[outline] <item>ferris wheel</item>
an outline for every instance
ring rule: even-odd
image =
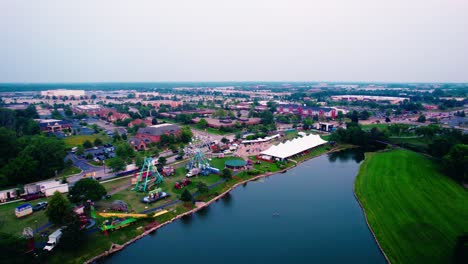
[[[210,167],[209,159],[206,156],[204,150],[209,150],[210,145],[210,141],[206,138],[200,137],[196,137],[190,142],[188,147],[186,147],[185,152],[190,159],[186,167],[189,171],[195,168],[204,169]]]

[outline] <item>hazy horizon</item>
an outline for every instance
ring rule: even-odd
[[[348,0],[311,1],[301,0],[245,0],[231,1],[209,0],[192,1],[186,0],[164,1],[96,1],[86,0],[77,2],[4,0],[0,2],[0,83],[102,83],[228,82],[295,82],[462,83],[468,83],[468,0],[414,0],[410,1]]]

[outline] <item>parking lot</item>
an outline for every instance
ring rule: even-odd
[[[85,158],[90,154],[93,156],[93,160],[97,162],[105,160],[109,158],[111,158],[115,157],[115,147],[111,144],[105,144],[105,145],[88,149],[85,150],[83,155],[80,155],[79,158]]]

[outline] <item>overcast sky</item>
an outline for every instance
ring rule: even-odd
[[[468,82],[468,0],[253,0],[150,0],[146,1],[90,0],[71,1],[21,0],[0,0],[0,82],[90,82],[133,81],[376,81],[433,82]]]

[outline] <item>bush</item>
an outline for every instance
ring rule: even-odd
[[[88,140],[87,140],[83,143],[83,147],[86,149],[93,147],[93,144]]]
[[[181,198],[180,199],[185,202],[189,202],[193,200],[192,194],[186,189],[185,188],[181,195]]]

